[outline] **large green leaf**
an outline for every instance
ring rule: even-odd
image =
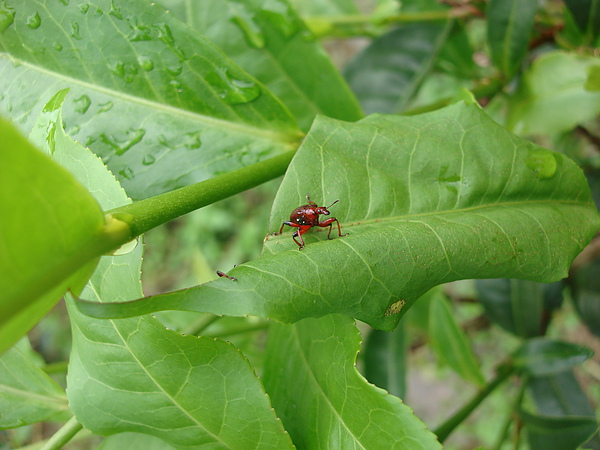
[[[102,317],[125,317],[162,309],[186,309],[230,315],[257,315],[289,322],[336,312],[353,316],[381,329],[392,329],[406,310],[432,286],[463,278],[515,277],[547,282],[565,277],[571,262],[597,231],[600,222],[583,173],[570,159],[514,136],[489,118],[479,107],[462,103],[435,112],[412,117],[371,116],[354,124],[319,117],[290,166],[274,204],[269,230],[276,231],[294,208],[304,203],[306,194],[323,205],[341,199],[331,210],[349,235],[328,241],[322,229],[305,234],[306,247],[299,251],[288,230],[281,236],[267,236],[262,257],[229,271],[238,281],[223,278],[200,286],[124,304],[79,304],[86,313]]]
[[[43,371],[37,367],[33,363],[20,349],[15,346],[3,354],[0,358],[0,412],[0,429],[12,428],[42,421],[68,412],[67,398],[63,389]]]
[[[106,435],[129,431],[151,434],[175,446],[186,447],[203,445],[226,448],[291,448],[290,439],[275,416],[262,386],[244,356],[229,343],[205,337],[183,336],[166,328],[154,317],[146,317],[115,321],[98,320],[83,315],[67,301],[73,330],[73,346],[68,374],[68,390],[69,404],[78,421],[94,433]],[[142,295],[140,276],[142,246],[138,245],[134,250],[124,255],[103,257],[81,296],[98,301],[111,301],[132,298]],[[54,155],[62,164],[75,172],[82,183],[97,196],[102,208],[109,209],[130,202],[125,193],[97,157],[84,148],[62,147],[57,145]]]
[[[8,11],[0,38],[0,110],[18,119],[21,126],[29,130],[48,93],[67,87],[72,89],[63,114],[70,134],[102,157],[134,198],[148,197],[246,165],[289,148],[298,139],[299,131],[287,109],[259,82],[244,72],[208,40],[158,6],[144,0],[101,0],[95,3],[36,0],[31,1],[3,0],[4,10]]]
[[[98,247],[97,243],[105,225],[104,216],[98,204],[86,189],[77,182],[73,176],[32,145],[8,122],[0,118],[0,210],[4,211],[0,226],[0,353],[6,350],[35,325],[54,305],[68,288],[79,289],[93,270],[93,258],[109,248]]]
[[[201,2],[189,2],[185,12],[188,22],[219,47],[234,61],[250,74],[266,85],[289,109],[304,130],[308,130],[317,113],[334,118],[353,121],[362,118],[362,113],[356,99],[326,53],[286,0],[274,0],[267,2],[260,0],[206,0]]]
[[[318,319],[306,319],[293,325],[274,324],[269,334],[264,378],[266,387],[277,412],[298,448],[395,448],[428,449],[441,448],[435,437],[401,400],[370,384],[358,373],[354,365],[360,345],[360,336],[351,319],[336,314]]]
[[[514,75],[527,51],[529,41],[533,28],[534,18],[537,8],[538,0],[491,0],[487,9],[488,27],[488,42],[490,47],[492,60],[497,68],[507,77]]]

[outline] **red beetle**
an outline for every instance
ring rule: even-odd
[[[319,215],[330,215],[329,208],[340,200],[334,201],[329,207],[322,207],[311,201],[307,194],[308,204],[296,208],[290,215],[290,220],[283,223],[278,233],[273,234],[278,235],[282,234],[285,225],[298,228],[292,235],[294,242],[298,245],[300,250],[305,246],[302,236],[305,233],[311,228],[315,226],[321,227],[325,227],[329,226],[329,232],[327,238],[332,239],[330,236],[332,229],[333,223],[337,221],[338,232],[339,238],[348,234],[341,234],[341,226],[338,220],[334,217],[329,218],[321,222],[319,220]],[[295,239],[298,237],[299,241]]]

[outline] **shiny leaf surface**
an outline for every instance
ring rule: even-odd
[[[435,437],[401,400],[368,383],[355,369],[356,355],[360,347],[360,336],[351,319],[338,315],[330,315],[319,319],[306,319],[293,325],[274,324],[270,332],[267,350],[268,355],[265,367],[265,385],[277,412],[298,448],[401,448],[430,449],[441,448]]]
[[[485,115],[477,106],[460,103],[437,112],[411,117],[372,116],[354,124],[319,117],[296,155],[285,177],[273,207],[270,230],[277,231],[295,207],[306,203],[305,194],[325,206],[340,198],[331,210],[349,236],[338,237],[335,227],[331,241],[326,240],[325,229],[312,230],[303,236],[307,246],[300,252],[289,231],[280,236],[267,236],[262,257],[229,271],[238,281],[222,278],[211,283],[126,304],[78,304],[87,313],[102,317],[126,317],[162,309],[183,309],[230,315],[256,315],[289,322],[336,312],[350,315],[378,328],[390,330],[416,299],[437,284],[464,278],[512,277],[548,282],[565,277],[572,260],[589,241],[599,227],[598,213],[592,202],[586,180],[578,167],[571,160],[512,135]]]
[[[69,86],[71,93],[65,107],[64,116],[69,134],[102,157],[133,198],[145,198],[246,165],[290,148],[300,135],[294,120],[286,108],[258,81],[242,70],[207,39],[158,6],[143,0],[101,0],[95,3],[5,0],[5,9],[15,12],[0,37],[0,110],[19,118],[19,124],[26,130],[30,129],[48,94]],[[31,17],[37,18],[33,27]]]

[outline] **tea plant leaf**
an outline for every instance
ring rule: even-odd
[[[415,94],[425,76],[432,68],[439,52],[448,37],[451,27],[451,22],[445,23],[423,23],[404,25],[385,34],[372,42],[370,46],[360,53],[347,65],[344,74],[366,113],[392,113],[402,111]]]
[[[490,47],[492,59],[496,67],[508,78],[514,75],[527,51],[529,40],[532,32],[535,14],[537,10],[537,0],[491,0],[487,9],[488,27],[488,42]]]
[[[303,130],[308,130],[316,115],[321,114],[334,118],[351,121],[358,120],[363,116],[358,102],[322,47],[286,0],[279,0],[266,3],[261,0],[212,0],[200,2],[191,2],[186,10],[192,25],[220,48],[241,67],[259,80],[287,106]]]
[[[92,3],[71,2],[3,0],[4,9],[10,12],[0,39],[0,109],[20,119],[19,125],[28,131],[41,107],[40,99],[65,87],[72,89],[64,111],[69,134],[102,157],[133,198],[145,198],[246,165],[295,147],[300,133],[288,110],[259,82],[243,71],[207,39],[158,6],[144,0],[102,0]]]
[[[273,324],[269,334],[264,379],[265,385],[277,412],[298,448],[420,448],[427,449],[442,448],[436,438],[401,400],[370,384],[358,372],[355,366],[356,356],[360,346],[360,336],[351,319],[338,315],[331,315],[318,319],[306,319],[292,325]]]
[[[292,448],[290,439],[275,416],[260,382],[242,354],[229,343],[204,337],[184,336],[167,329],[153,317],[114,321],[104,321],[84,316],[67,301],[73,330],[73,346],[68,374],[68,390],[69,404],[78,421],[94,433],[106,435],[130,431],[154,435],[176,447],[204,445],[227,448]],[[142,246],[138,246],[125,255],[103,257],[81,296],[98,301],[112,301],[139,297],[142,293],[140,277]],[[77,175],[90,191],[96,193],[103,209],[110,209],[131,201],[99,159],[81,146],[77,149],[57,145],[54,156]]]
[[[586,89],[586,84],[593,68],[600,66],[600,58],[555,51],[547,53],[535,60],[529,69],[524,75],[519,90],[509,104],[509,114],[507,123],[509,128],[520,134],[550,134],[561,133],[572,129],[580,123],[595,118],[600,112],[600,92]]]
[[[535,338],[527,340],[523,346],[516,352],[513,358],[515,366],[535,376],[545,376],[563,372],[569,369],[575,365],[580,364],[588,359],[594,354],[589,348],[566,342],[556,341],[549,340],[545,338]]]
[[[478,362],[473,353],[466,336],[455,321],[448,301],[443,292],[438,292],[432,299],[430,307],[429,322],[429,331],[432,344],[438,358],[443,362],[447,364],[464,379],[473,383],[481,387],[486,384]]]
[[[95,244],[105,225],[104,216],[98,204],[85,188],[78,183],[73,176],[36,148],[8,122],[0,117],[0,180],[0,210],[4,211],[4,218],[0,222],[0,353],[9,348],[34,326],[54,305],[68,288],[80,289],[91,273],[96,262],[92,259],[106,249]]]
[[[595,417],[583,416],[564,416],[560,417],[538,414],[534,414],[521,410],[519,415],[527,432],[528,442],[531,448],[540,448],[552,450],[575,449],[586,442],[598,429],[598,422]]]
[[[38,422],[61,415],[68,415],[68,407],[67,400],[64,390],[44,372],[33,364],[19,348],[13,347],[4,353],[0,358],[0,418],[0,429],[13,428]]]
[[[572,160],[515,136],[494,122],[478,106],[460,103],[436,112],[410,117],[372,115],[354,124],[319,117],[289,167],[274,204],[269,229],[276,232],[294,208],[306,202],[305,195],[325,206],[340,198],[330,212],[339,220],[348,236],[327,240],[324,228],[305,233],[306,247],[300,251],[287,230],[280,236],[267,236],[262,257],[241,265],[228,272],[237,282],[224,278],[196,287],[122,304],[78,303],[82,311],[100,317],[126,317],[163,309],[184,309],[230,315],[256,315],[290,323],[306,317],[319,317],[333,312],[347,314],[382,329],[391,330],[410,305],[433,286],[458,279],[507,277],[549,282],[566,277],[571,261],[598,231],[600,221],[583,174]]]

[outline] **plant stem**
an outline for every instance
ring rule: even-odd
[[[205,329],[214,322],[223,317],[219,315],[210,314],[206,314],[200,317],[186,328],[182,333],[186,335],[198,335]]]
[[[274,157],[206,180],[201,182],[153,197],[131,203],[106,212],[130,227],[130,240],[155,227],[195,210],[256,186],[284,174],[295,152],[295,150]]]
[[[77,420],[75,417],[72,417],[45,443],[41,450],[57,450],[61,448],[75,436],[83,427]]]
[[[499,365],[496,377],[493,379],[485,386],[465,405],[456,413],[445,422],[438,427],[434,432],[437,436],[440,443],[443,443],[446,438],[453,432],[455,428],[463,422],[478,405],[512,374],[515,370],[513,365],[508,363]]]

